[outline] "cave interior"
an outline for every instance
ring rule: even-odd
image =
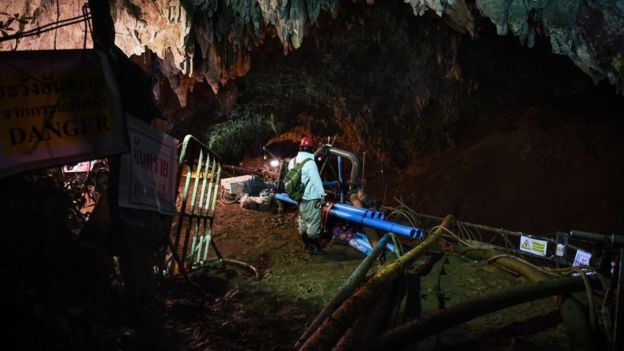
[[[83,5],[72,2],[15,0],[2,13],[0,51],[104,48],[112,58],[123,109],[181,140],[190,133],[216,153],[224,166],[257,171],[268,167],[264,149],[283,160],[295,157],[301,137],[308,136],[366,159],[361,176],[367,194],[381,208],[401,205],[439,219],[449,214],[462,221],[555,239],[559,233],[580,230],[619,238],[624,231],[623,205],[624,187],[624,0],[521,1],[517,0],[349,0],[157,1],[131,0],[89,1],[91,25],[74,24],[23,38],[19,34],[63,18],[86,16]],[[303,251],[296,230],[296,209],[288,209],[286,223],[274,221],[278,206],[259,212],[219,202],[215,218],[214,238],[226,256],[253,264],[261,274],[256,280],[238,272],[209,269],[193,273],[190,279],[159,277],[147,303],[127,298],[127,281],[119,276],[118,255],[126,249],[117,234],[81,240],[88,222],[58,169],[23,172],[0,179],[5,227],[2,243],[4,285],[8,297],[1,302],[11,326],[5,331],[12,341],[29,349],[83,349],[288,350],[364,257],[349,247],[330,243],[325,257],[311,257]],[[413,349],[439,350],[463,346],[480,350],[571,349],[615,349],[623,342],[594,324],[610,318],[591,315],[591,331],[568,321],[585,318],[563,313],[566,298],[545,298],[422,339]],[[429,256],[429,274],[401,283],[421,293],[416,312],[407,296],[405,323],[492,291],[521,286],[517,273],[510,278],[487,262],[473,265],[442,246]],[[335,344],[327,344],[322,335],[297,349],[380,349],[395,327],[383,309],[372,307]],[[614,282],[613,293],[599,296],[616,305],[623,294]],[[618,263],[615,248],[604,246],[599,253]],[[574,294],[587,311],[597,308],[581,293]],[[398,292],[381,294],[378,304],[391,304]],[[624,311],[609,320],[616,333]],[[586,340],[573,345],[574,333],[588,335]],[[112,206],[109,218],[120,220]],[[348,175],[349,163],[340,171]],[[447,290],[433,294],[443,284]]]

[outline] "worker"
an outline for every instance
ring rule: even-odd
[[[312,137],[306,136],[302,138],[299,147],[299,151],[296,157],[290,160],[288,166],[288,170],[294,169],[295,163],[298,164],[309,158],[313,162],[306,162],[301,169],[301,183],[305,185],[305,190],[299,206],[298,229],[305,247],[309,253],[314,255],[323,254],[320,238],[321,230],[321,209],[325,201],[325,193],[317,165],[314,161],[314,142]]]

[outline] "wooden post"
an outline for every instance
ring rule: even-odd
[[[94,45],[94,48],[109,52],[113,49],[114,45],[115,34],[114,23],[111,14],[109,0],[89,0],[88,2],[92,17],[93,30],[92,37]]]

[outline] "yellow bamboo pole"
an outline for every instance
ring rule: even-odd
[[[453,216],[447,215],[439,226],[435,227],[432,233],[430,233],[424,241],[404,255],[381,269],[368,281],[361,287],[334,312],[316,331],[303,345],[299,350],[304,351],[319,350],[317,351],[331,350],[336,344],[342,336],[352,325],[359,315],[369,309],[372,303],[374,303],[377,295],[406,269],[417,258],[424,253],[436,243],[453,220]]]

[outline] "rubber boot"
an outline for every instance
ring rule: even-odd
[[[306,250],[307,251],[311,250],[310,249],[310,243],[311,243],[309,238],[306,233],[301,234],[300,232],[300,236]]]
[[[318,241],[320,239],[312,239],[308,238],[309,244],[308,248],[308,252],[312,255],[322,255],[325,253],[322,248],[322,247]]]

